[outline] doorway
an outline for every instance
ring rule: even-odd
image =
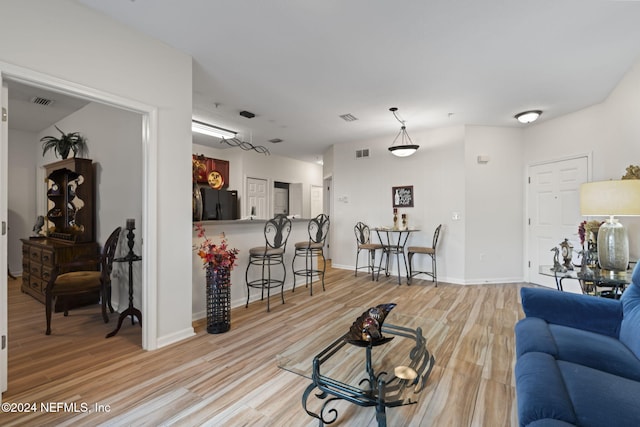
[[[539,274],[540,266],[553,265],[553,248],[557,247],[566,238],[571,242],[574,248],[580,248],[580,243],[577,235],[578,227],[583,218],[580,214],[579,205],[579,188],[582,183],[588,182],[589,176],[589,157],[585,155],[572,158],[529,166],[528,191],[527,201],[528,205],[528,259],[529,282],[555,288],[555,281],[553,277],[544,276]]]
[[[142,348],[149,350],[157,348],[156,324],[155,287],[155,271],[148,266],[156,264],[156,234],[148,231],[156,229],[157,195],[153,188],[155,182],[149,178],[155,176],[157,168],[156,160],[157,156],[157,110],[153,107],[115,96],[105,94],[90,88],[79,87],[72,83],[63,81],[35,72],[5,65],[0,72],[0,84],[8,80],[27,85],[31,85],[110,106],[123,111],[132,112],[140,115],[140,131],[138,138],[142,159],[140,167],[142,171],[140,197],[142,201],[141,215],[143,219],[138,237],[146,243],[142,250],[141,276],[142,292],[141,306],[146,318],[142,331]],[[6,164],[4,162],[0,188],[2,199],[6,201],[8,190]],[[6,308],[7,298],[6,279],[2,282],[6,285],[0,288],[2,292],[0,306]],[[0,146],[6,155],[8,145],[6,133],[0,136]],[[2,267],[6,269],[6,236],[3,236]],[[6,219],[7,211],[6,204],[2,205],[2,217]],[[8,101],[3,99],[2,107],[8,109]],[[6,319],[0,319],[2,326],[6,328]],[[0,368],[6,370],[6,365]],[[8,337],[9,343],[12,337]]]
[[[287,183],[275,181],[274,184],[274,216],[279,214],[288,215],[290,211],[289,206],[289,184]]]
[[[245,215],[253,219],[268,219],[267,204],[267,180],[265,179],[248,177],[246,181],[246,192]]]

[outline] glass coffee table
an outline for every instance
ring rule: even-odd
[[[327,406],[337,400],[344,400],[362,407],[375,407],[378,426],[386,427],[386,408],[416,404],[436,361],[426,348],[426,340],[423,336],[419,318],[398,314],[391,311],[385,320],[382,329],[383,338],[373,344],[362,341],[350,341],[348,334],[350,326],[364,309],[352,310],[329,322],[323,326],[323,333],[302,339],[277,357],[279,367],[310,379],[311,383],[303,392],[302,405],[307,414],[317,419],[320,426],[333,423],[338,417],[338,410]],[[321,400],[320,409],[315,412],[309,408],[309,398],[316,388],[315,397]]]

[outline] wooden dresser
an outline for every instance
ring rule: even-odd
[[[22,283],[21,289],[41,302],[45,303],[45,292],[48,281],[55,265],[68,262],[79,257],[96,257],[100,254],[98,244],[94,242],[84,243],[69,242],[56,239],[36,238],[38,239],[21,239],[23,246],[22,251],[23,255],[22,262],[23,266]],[[99,301],[99,293],[81,301],[68,302],[70,306],[93,303]],[[55,311],[60,312],[57,301]]]

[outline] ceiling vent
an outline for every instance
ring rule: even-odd
[[[250,119],[255,117],[255,114],[251,112],[244,110],[239,113],[239,114],[244,117]]]
[[[369,149],[362,149],[360,150],[356,150],[356,159],[360,159],[362,158],[369,157]]]
[[[349,113],[350,114],[345,114],[338,116],[341,118],[345,121],[350,122],[358,120],[356,117]]]
[[[283,140],[279,138],[275,138],[268,140],[269,142],[274,143],[278,143],[283,142]]]
[[[48,106],[53,105],[54,101],[50,99],[37,96],[34,97],[29,101],[34,104],[40,105],[43,106]]]

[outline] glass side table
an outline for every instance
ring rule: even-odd
[[[555,278],[557,290],[564,291],[563,284],[563,280],[578,280],[583,294],[587,294],[601,296],[610,295],[614,298],[619,298],[627,285],[631,283],[632,271],[631,269],[624,272],[615,272],[598,269],[591,270],[591,274],[583,274],[580,270],[554,271],[552,265],[541,265],[539,268],[539,274]],[[597,292],[598,287],[607,288],[611,289],[605,294]]]
[[[348,329],[362,310],[353,311],[324,326],[325,334],[305,338],[278,356],[278,367],[311,379],[311,383],[302,394],[302,407],[308,415],[318,420],[320,426],[335,422],[338,417],[337,409],[328,407],[333,401],[344,400],[359,406],[375,408],[378,426],[386,427],[386,408],[397,407],[417,403],[435,363],[435,359],[426,348],[426,340],[422,334],[421,319],[391,312],[387,317],[382,327],[383,339],[371,345],[361,341],[355,342],[348,340]],[[316,388],[314,395],[322,401],[319,410],[310,409],[309,397]],[[344,330],[344,335],[334,333]]]

